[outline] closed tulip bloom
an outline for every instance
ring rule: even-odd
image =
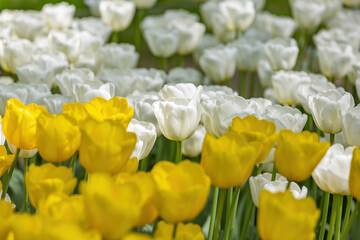
[[[182,152],[185,156],[194,157],[198,156],[201,154],[203,143],[206,133],[205,127],[204,126],[199,124],[199,125],[195,132],[190,138],[186,139],[183,143],[183,147]]]
[[[100,172],[105,172],[111,174],[115,174],[121,171],[128,161],[136,145],[136,134],[134,133],[126,132],[125,128],[120,124],[110,120],[106,120],[99,122],[91,118],[89,118],[82,123],[82,129],[81,127],[82,137],[80,147],[79,146],[80,161],[83,166],[89,173]]]
[[[272,173],[264,173],[254,177],[252,176],[250,177],[249,182],[251,193],[252,198],[255,205],[257,208],[259,205],[259,198],[262,191],[264,189],[273,193],[280,192],[286,192],[288,183],[287,179],[279,174],[276,174],[276,177],[274,181],[271,181],[272,177]],[[288,188],[296,199],[301,199],[307,197],[308,190],[304,185],[301,189],[295,182],[291,182]]]
[[[83,182],[80,186],[80,191],[84,197],[84,204],[87,224],[94,229],[98,230],[104,238],[111,240],[120,239],[135,226],[141,214],[142,207],[146,199],[136,183],[129,182],[126,184],[117,184],[108,174],[92,174],[87,183]]]
[[[45,107],[49,113],[54,114],[59,114],[63,112],[63,105],[66,103],[71,103],[74,101],[72,97],[70,96],[66,96],[58,94],[54,94],[46,97],[43,99],[43,104],[41,105],[45,106]]]
[[[200,65],[203,71],[205,72],[206,76],[216,83],[226,82],[232,78],[235,72],[236,68],[236,62],[235,58],[236,54],[236,49],[232,47],[227,47],[222,46],[206,49],[200,59]]]
[[[155,143],[157,135],[156,131],[156,127],[151,123],[135,120],[137,119],[132,119],[129,125],[128,126],[127,131],[136,133],[137,138],[137,142],[134,150],[130,158],[135,157],[139,160],[146,158],[149,154],[153,147]]]
[[[257,164],[263,162],[270,152],[273,147],[277,141],[279,135],[276,131],[276,125],[272,122],[265,119],[259,119],[253,115],[249,115],[242,119],[239,117],[235,117],[232,122],[228,129],[228,133],[233,134],[245,134],[246,141],[252,142],[256,142],[260,143],[261,148],[257,149],[258,153],[256,161]]]
[[[6,147],[2,145],[0,145],[0,177],[9,169],[12,164],[14,160],[14,155],[8,155],[7,152]]]
[[[126,29],[130,25],[135,13],[136,8],[135,4],[131,1],[115,0],[116,1],[108,0],[104,0],[106,1],[101,1],[99,5],[101,17],[104,22],[108,25],[112,27],[114,31],[122,31]]]
[[[200,213],[206,204],[210,189],[211,184],[210,179],[205,173],[200,164],[190,162],[187,159],[186,161],[182,161],[177,165],[171,162],[166,161],[162,161],[156,164],[151,171],[156,185],[155,203],[159,211],[160,217],[169,223],[178,223],[184,221],[191,221]]]
[[[290,17],[282,16],[278,16],[265,11],[262,12],[257,14],[254,24],[254,27],[258,28],[263,29],[270,33],[273,37],[278,38],[288,38],[292,36],[295,31],[297,27],[295,20]]]
[[[292,2],[291,6],[292,14],[299,27],[299,28],[304,29],[311,32],[315,30],[320,24],[322,20],[322,15],[325,10],[326,10],[326,6],[323,3],[315,1],[308,0],[306,1],[296,0]]]
[[[353,151],[353,156],[352,156],[350,172],[349,181],[349,186],[351,195],[353,195],[356,200],[359,201],[360,201],[360,180],[359,182],[360,176],[360,151],[358,147],[355,147]]]
[[[74,85],[73,90],[73,95],[76,101],[79,102],[84,103],[89,102],[93,99],[97,97],[100,97],[105,99],[108,100],[114,97],[115,95],[115,88],[114,84],[110,83],[106,83],[104,84],[99,81],[100,82],[91,82],[80,84],[78,84]]]
[[[41,33],[44,29],[46,23],[43,16],[40,12],[36,11],[30,11],[20,11],[12,21],[12,25],[15,32],[17,36],[21,38],[25,38],[31,41],[33,41],[34,40],[36,36],[40,35]]]
[[[257,224],[260,238],[266,240],[278,240],[276,239],[289,240],[295,239],[304,240],[310,240],[314,239],[316,235],[314,231],[315,228],[320,215],[320,210],[317,209],[315,201],[309,197],[302,199],[296,199],[290,191],[274,193],[272,193],[266,190],[263,190],[260,195],[260,202],[257,217]]]
[[[234,31],[229,30],[226,24],[226,21],[224,16],[219,12],[216,12],[211,15],[211,19],[210,17],[212,28],[211,26],[214,35],[217,40],[222,43],[227,43],[234,40],[236,37],[236,32]]]
[[[307,116],[306,114],[302,114],[300,110],[287,106],[276,105],[272,105],[272,106],[267,107],[264,114],[264,118],[275,123],[278,132],[282,129],[287,129],[291,130],[296,133],[298,133],[302,131],[307,121]]]
[[[40,166],[37,166],[33,164],[29,167],[29,171],[25,174],[25,182],[28,189],[30,202],[36,209],[40,200],[47,198],[50,194],[55,193],[63,193],[68,195],[71,194],[75,187],[77,182],[77,179],[73,177],[73,172],[69,168],[62,166],[57,167],[50,163],[47,163]]]
[[[70,29],[65,29],[67,30],[52,30],[49,34],[48,36],[49,46],[50,51],[58,51],[63,52],[66,56],[68,61],[73,64],[75,63],[80,53],[81,47],[81,35],[79,31],[74,30]]]
[[[183,224],[185,223],[179,223],[177,226],[175,236],[173,236],[174,226],[174,224],[166,223],[164,221],[160,221],[158,224],[157,228],[154,235],[155,239],[170,240],[205,240],[205,237],[199,225],[191,223]]]
[[[1,200],[0,203],[0,238],[5,239],[7,239],[7,235],[8,236],[10,231],[11,231],[12,218],[14,210],[14,209],[11,203],[5,200]],[[0,188],[1,190],[2,186],[0,183]]]
[[[95,97],[92,101],[85,103],[85,108],[88,113],[90,117],[98,121],[102,121],[109,120],[113,121],[116,124],[121,124],[125,129],[128,126],[134,114],[134,109],[130,106],[129,106],[126,98],[113,97],[109,100],[104,100],[106,99],[99,97]]]
[[[178,84],[174,86],[166,86],[160,91],[160,95],[163,100],[153,103],[153,109],[161,131],[165,137],[171,140],[182,141],[190,137],[195,131],[200,121],[202,110],[200,102],[200,98],[202,90],[202,87],[196,87],[192,84]]]
[[[296,42],[293,38],[274,38],[265,43],[263,50],[265,56],[269,63],[271,67],[274,71],[283,70],[289,70],[293,69],[296,63],[297,57],[298,57],[299,49]]]
[[[342,120],[343,132],[346,143],[350,145],[360,147],[360,107],[359,105],[355,107],[348,109],[343,116]]]
[[[221,188],[227,188],[241,185],[250,175],[256,163],[258,154],[257,150],[262,148],[259,142],[249,144],[245,136],[238,134],[236,135],[227,133],[217,138],[209,133],[205,136],[201,159],[201,164],[205,170],[206,174],[211,178],[212,185]]]
[[[101,235],[98,231],[89,229],[84,229],[84,227],[79,224],[74,224],[70,222],[64,221],[46,221],[46,219],[43,219],[44,223],[43,227],[42,238],[47,239],[68,239],[66,238],[81,240],[100,240],[102,239]]]
[[[139,58],[139,53],[137,53],[135,48],[133,45],[125,43],[115,44],[117,43],[110,43],[100,48],[97,57],[97,64],[99,64],[104,68],[115,68],[119,69],[126,68],[134,68],[138,64]]]
[[[62,3],[54,4],[45,4],[43,7],[41,11],[46,21],[49,28],[52,29],[64,29],[70,27],[71,24],[75,13],[75,6],[70,4],[66,2],[60,2]]]
[[[71,27],[79,31],[84,31],[88,32],[93,35],[101,38],[103,43],[109,42],[108,41],[112,32],[112,28],[105,24],[101,19],[94,17],[84,17],[82,18],[78,18],[73,20]]]
[[[71,69],[66,69],[59,74],[56,75],[56,82],[59,88],[62,95],[71,96],[73,95],[73,91],[74,85],[92,82],[99,82],[95,79],[95,75],[90,69],[84,68],[73,68]]]
[[[63,105],[63,109],[62,113],[74,119],[77,123],[79,125],[88,117],[88,113],[85,108],[85,105],[81,103],[66,103]]]
[[[308,98],[309,107],[310,109],[317,127],[321,129],[324,132],[332,134],[338,133],[342,131],[342,116],[346,111],[354,106],[354,100],[352,95],[342,89],[338,89],[334,90],[330,90],[311,95]]]
[[[230,0],[232,1],[228,1],[220,2],[219,6],[221,12],[225,19],[226,23],[228,29],[232,31],[242,32],[248,28],[252,23],[255,18],[255,13],[254,3],[251,1],[240,1]]]
[[[33,157],[37,152],[38,154],[38,149],[36,148],[29,150],[24,149],[20,149],[19,156],[20,157],[25,158],[29,158]],[[18,148],[9,142],[7,142],[9,149],[12,154],[15,154],[17,149]]]
[[[2,122],[2,129],[6,139],[9,142],[18,148],[30,150],[31,149],[36,148],[37,119],[41,111],[47,111],[43,106],[38,106],[35,104],[30,104],[26,106],[17,99],[13,98],[7,102],[6,112],[4,118]]]
[[[329,78],[333,79],[337,79],[342,78],[346,75],[351,71],[352,63],[355,57],[352,47],[350,45],[342,44],[336,44],[332,44],[322,45],[317,47],[317,52],[319,63],[320,69],[323,75]]]
[[[140,227],[145,225],[150,224],[155,221],[158,216],[158,211],[154,201],[156,188],[154,180],[150,172],[138,172],[132,175],[128,173],[121,173],[116,176],[116,184],[120,185],[121,184],[135,183],[140,190],[143,198],[145,199],[142,205],[141,213],[138,220],[135,225]]]
[[[262,55],[263,44],[261,41],[248,38],[244,37],[243,37],[230,44],[236,48],[237,52],[236,56],[237,68],[242,71],[249,71],[253,72],[256,71],[260,58]]]
[[[55,163],[66,161],[76,152],[80,144],[81,136],[80,130],[75,120],[67,116],[66,114],[52,115],[46,112],[44,112],[39,115],[37,126],[38,130],[37,135],[37,146],[39,153],[44,160]]]
[[[333,194],[348,195],[350,194],[349,185],[349,177],[351,165],[351,160],[353,156],[354,147],[349,147],[345,149],[342,144],[335,144],[330,147],[325,155],[313,172],[312,176],[317,185],[324,191],[329,192]]]
[[[281,130],[279,136],[278,145],[275,151],[275,162],[279,173],[284,176],[291,181],[300,182],[305,180],[310,177],[315,168],[319,163],[326,153],[330,145],[330,142],[319,142],[319,137],[316,133],[312,133],[308,131],[305,131],[297,134],[289,130]]]
[[[166,27],[160,26],[143,30],[144,37],[147,44],[151,52],[154,56],[159,57],[167,58],[175,54],[178,48],[179,44],[179,32],[175,29],[170,29]]]
[[[271,67],[268,61],[262,56],[259,60],[257,66],[257,73],[259,78],[259,82],[261,86],[265,88],[270,89],[273,91],[272,89],[273,87],[272,81],[272,77],[275,73],[275,72]],[[266,93],[266,90],[265,91]]]
[[[193,54],[193,58],[198,65],[199,63],[200,57],[202,56],[205,50],[205,49],[209,48],[214,47],[220,44],[220,43],[214,36],[209,34],[205,34],[200,41],[197,47],[194,51]]]

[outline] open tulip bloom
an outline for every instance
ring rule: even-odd
[[[0,240],[254,240],[346,240],[359,238],[360,179],[360,26],[359,0],[272,0],[228,0],[224,1],[182,0],[165,1],[151,0],[78,0],[56,3],[18,0],[4,3],[0,5]],[[80,5],[89,9],[78,9]]]

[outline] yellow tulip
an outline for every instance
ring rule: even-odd
[[[80,144],[81,136],[80,129],[76,122],[72,119],[64,114],[54,115],[50,114],[46,112],[44,112],[39,115],[38,122],[37,146],[39,153],[44,160],[55,163],[60,162],[67,161],[78,149]]]
[[[22,214],[18,214],[14,215],[13,220],[11,223],[11,230],[15,240],[35,240],[42,239],[43,230],[44,222],[42,217],[35,214],[33,215],[26,213]]]
[[[263,119],[259,120],[256,116],[250,115],[242,119],[239,117],[235,117],[232,122],[227,131],[232,134],[236,134],[243,133],[246,138],[248,142],[256,141],[261,143],[261,148],[258,149],[258,154],[256,162],[257,164],[263,162],[269,154],[272,148],[275,144],[278,138],[279,133],[276,130],[276,126],[273,122]]]
[[[29,167],[29,171],[25,174],[25,182],[28,189],[29,199],[33,206],[37,209],[38,204],[41,199],[46,198],[53,193],[59,193],[70,194],[76,186],[77,179],[73,177],[73,172],[68,168],[63,166],[57,167],[50,163],[48,163],[40,166],[32,165]]]
[[[127,235],[121,240],[152,240],[152,237],[146,234],[138,233],[131,233]]]
[[[63,111],[62,113],[74,119],[78,124],[79,126],[88,116],[88,114],[85,108],[85,105],[81,103],[77,102],[75,103],[65,103],[63,106]]]
[[[9,142],[18,148],[30,150],[36,148],[37,119],[41,111],[47,111],[43,106],[39,106],[35,104],[30,104],[26,106],[20,101],[17,99],[13,98],[8,101],[6,107],[5,115],[2,122],[2,129],[6,139]]]
[[[81,183],[80,190],[84,197],[84,204],[86,215],[86,220],[91,227],[101,232],[102,236],[106,239],[118,239],[122,237],[135,226],[138,221],[146,199],[143,195],[136,183],[128,182],[125,184],[116,184],[112,177],[106,174],[91,174],[87,183]]]
[[[160,221],[157,226],[157,228],[155,234],[155,240],[204,240],[205,238],[204,234],[203,234],[200,226],[196,224],[190,223],[187,224],[179,223],[177,225],[175,236],[173,239],[174,224],[170,224],[163,222],[165,221]]]
[[[187,160],[181,162],[177,165],[171,162],[166,161],[162,161],[156,164],[151,171],[157,187],[155,197],[155,201],[161,217],[163,219],[170,223],[176,223],[184,221],[189,221],[195,218],[205,206],[210,189],[210,178],[205,173],[201,166],[197,163],[193,163]]]
[[[122,125],[116,124],[110,120],[106,120],[102,122],[97,122],[96,120],[89,118],[83,122],[81,130],[82,130],[82,137],[79,151],[80,161],[83,166],[89,173],[100,172],[106,172],[112,174],[119,173],[126,165],[135,147],[137,139],[136,134],[131,132],[127,132]]]
[[[224,188],[239,186],[249,177],[256,163],[257,155],[257,150],[261,147],[259,143],[253,143],[249,144],[243,134],[231,134],[227,133],[217,138],[209,133],[205,136],[201,159],[201,164],[205,170],[206,174],[210,176],[212,184],[217,187]]]
[[[289,189],[285,192],[272,193],[264,189],[261,193],[258,213],[257,218],[258,231],[261,239],[266,240],[312,240],[315,238],[315,234],[314,230],[321,212],[316,208],[316,204],[313,199],[309,197],[302,199],[296,199]]]
[[[0,177],[5,173],[12,164],[14,160],[14,155],[8,155],[7,152],[6,147],[2,145],[0,145]]]
[[[123,168],[122,167],[120,172],[134,173],[137,172],[137,171],[139,167],[139,161],[136,157],[132,157],[134,158],[130,158],[127,162],[126,164]]]
[[[12,218],[12,216],[14,209],[11,203],[8,202],[4,200],[0,200],[0,239],[6,239],[6,237],[8,234],[10,230]],[[0,180],[0,189],[2,189],[2,184]]]
[[[349,181],[349,186],[351,194],[352,194],[357,201],[360,201],[360,152],[359,148],[356,147],[353,152],[353,157],[352,157],[350,174]]]
[[[144,205],[142,207],[141,214],[136,226],[143,226],[150,223],[154,222],[158,215],[158,211],[156,207],[154,202],[155,188],[155,183],[151,174],[143,172],[139,172],[133,175],[126,173],[121,173],[116,176],[116,184],[126,184],[129,182],[135,183],[139,188],[144,198],[146,198]]]
[[[99,97],[95,97],[92,101],[85,103],[85,107],[90,117],[98,121],[111,120],[118,124],[122,124],[126,129],[129,124],[134,114],[134,109],[128,105],[127,99],[125,98],[114,97],[107,101],[103,98]]]
[[[274,156],[277,169],[280,174],[284,176],[290,181],[294,181],[298,182],[303,181],[310,177],[313,171],[318,164],[326,153],[330,146],[330,142],[319,142],[319,137],[316,133],[312,133],[308,131],[304,131],[300,133],[296,134],[290,130],[281,130],[277,147]]]

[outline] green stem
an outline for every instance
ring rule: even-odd
[[[271,181],[275,181],[276,177],[276,173],[277,171],[275,162],[273,163],[274,165],[273,164],[272,176]]]
[[[215,225],[214,234],[213,238],[214,240],[218,240],[220,227],[221,223],[221,220],[223,213],[224,204],[226,196],[226,189],[221,189],[220,192],[219,200],[217,209]]]
[[[245,239],[248,228],[248,227],[252,213],[254,209],[254,205],[253,201],[250,201],[250,206],[248,208],[244,222],[243,222],[241,231],[240,240],[244,240]]]
[[[337,208],[337,215],[335,229],[334,239],[336,240],[340,240],[341,225],[342,217],[342,212],[343,200],[343,196],[341,195],[337,195],[338,199]]]
[[[333,145],[334,144],[335,134],[330,134],[330,144]]]
[[[337,214],[338,202],[338,197],[337,195],[333,195],[333,200],[331,213],[331,217],[330,221],[329,228],[327,236],[327,240],[331,240],[333,236],[334,232],[335,225],[336,221]]]
[[[184,67],[185,62],[184,61],[184,56],[183,55],[179,55],[179,67]]]
[[[162,60],[162,68],[166,73],[167,71],[167,58],[163,57]]]
[[[208,236],[208,240],[212,240],[213,238],[215,222],[215,219],[217,210],[217,206],[219,193],[219,189],[218,187],[214,187],[214,192],[212,206],[210,222]]]
[[[28,163],[29,159],[27,158],[23,158],[23,165],[24,181],[24,212],[27,212],[28,210],[28,192],[27,187],[25,181],[25,176],[28,170]]]
[[[345,76],[343,83],[343,87],[345,91],[347,91],[348,81],[348,76]]]
[[[118,40],[119,32],[113,31],[112,34],[111,38],[111,42],[118,43]]]
[[[144,9],[138,9],[136,16],[135,36],[135,46],[137,51],[140,51],[141,45],[141,40],[142,42],[141,35],[141,30],[140,25],[142,20],[144,16]]]
[[[264,164],[260,163],[257,168],[256,175],[254,176],[260,175],[262,171],[262,167],[263,165]]]
[[[176,150],[175,163],[179,163],[182,159],[182,141],[176,141]]]
[[[175,224],[174,225],[172,236],[174,240],[175,239],[177,228],[178,224],[177,223]]]
[[[315,201],[316,201],[317,187],[317,186],[314,180],[312,180],[312,196]]]
[[[352,212],[348,223],[345,227],[345,228],[341,234],[341,238],[339,239],[343,240],[347,240],[346,239],[350,230],[352,226],[359,209],[360,204],[358,201],[355,206],[355,208]]]
[[[324,202],[322,210],[322,214],[321,225],[319,236],[319,240],[323,240],[324,238],[325,232],[325,228],[327,219],[328,211],[329,204],[330,194],[329,192],[324,192]]]
[[[248,98],[250,98],[254,96],[255,82],[256,84],[255,79],[253,73],[249,72],[250,87],[249,94]]]
[[[343,225],[343,232],[344,230],[348,224],[349,220],[350,213],[352,204],[353,197],[350,195],[347,196],[347,201],[345,215]]]
[[[17,148],[16,150],[14,159],[12,164],[6,176],[4,181],[2,195],[1,194],[1,199],[5,199],[6,194],[8,189],[9,183],[13,173],[15,167],[17,163],[20,150],[20,148]]]
[[[231,203],[230,212],[226,217],[225,231],[224,238],[226,240],[231,240],[231,238],[233,227],[235,221],[238,203],[241,189],[241,186],[237,186],[239,187],[236,187],[235,192],[232,198]]]
[[[159,136],[157,140],[158,142],[156,148],[157,146],[156,157],[156,162],[159,162],[161,160],[163,151],[164,144],[164,140],[162,136]]]
[[[76,164],[75,164],[77,156],[77,152],[75,152],[72,157],[71,160],[71,161],[69,166],[70,170],[71,168],[75,177]]]
[[[85,170],[84,179],[85,182],[89,181],[88,180],[88,171]]]
[[[240,71],[239,70],[238,79],[238,92],[240,96],[245,97],[246,93],[246,72]]]
[[[352,89],[352,93],[354,98],[355,105],[357,105],[359,101],[356,88],[356,85],[353,85]]]
[[[148,157],[144,158],[141,160],[140,161],[140,171],[145,171],[146,172],[147,171],[148,163],[148,158],[146,158]]]

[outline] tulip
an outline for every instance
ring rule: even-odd
[[[71,27],[76,30],[80,31],[84,31],[88,32],[93,35],[101,38],[103,43],[109,42],[108,41],[112,32],[112,28],[106,25],[101,19],[94,17],[82,17],[84,18],[74,19],[71,26]]]
[[[226,24],[226,21],[223,15],[219,12],[215,12],[215,13],[211,15],[211,22],[212,28],[211,26],[214,35],[217,40],[223,43],[227,43],[234,40],[236,37],[236,32],[234,31],[229,30]]]
[[[11,203],[3,200],[1,200],[0,203],[0,238],[5,239],[7,239],[7,237],[11,229],[12,218],[14,209]]]
[[[30,104],[26,106],[17,99],[13,98],[7,102],[6,112],[4,118],[2,122],[2,129],[4,134],[7,141],[16,146],[17,148],[30,150],[36,147],[37,121],[37,119],[41,111],[47,111],[43,106],[38,106],[35,104]]]
[[[134,2],[137,8],[142,9],[148,9],[153,7],[157,2],[157,0],[134,0]]]
[[[342,131],[342,117],[343,113],[354,106],[354,100],[352,95],[342,89],[338,89],[336,90],[330,90],[311,95],[308,98],[308,104],[312,114],[317,127],[324,132],[332,134],[338,133]]]
[[[43,99],[43,104],[49,113],[54,114],[58,114],[62,113],[63,109],[63,105],[66,103],[70,103],[73,102],[73,98],[70,96],[66,96],[58,94],[53,94],[55,95],[48,96]]]
[[[73,95],[76,101],[79,102],[86,103],[84,102],[89,102],[93,99],[97,97],[100,97],[105,99],[108,100],[114,97],[115,93],[115,88],[114,84],[110,83],[105,83],[105,84],[98,82],[87,82],[89,83],[79,84],[75,84],[73,87]]]
[[[5,146],[1,145],[0,146],[0,177],[9,169],[12,164],[14,160],[14,155],[8,155]]]
[[[130,44],[123,43],[119,44],[114,43],[110,43],[100,48],[97,58],[97,63],[101,65],[104,68],[135,68],[138,63],[139,59],[139,55],[136,51],[134,46]]]
[[[248,28],[252,23],[255,18],[255,12],[254,3],[251,1],[238,1],[232,0],[230,1],[220,2],[219,6],[221,12],[225,19],[226,23],[228,29],[232,31],[242,32]]]
[[[268,240],[283,239],[283,240],[298,239],[314,239],[316,235],[314,231],[321,211],[317,209],[315,201],[309,197],[302,199],[296,199],[290,191],[274,193],[272,193],[265,190],[260,193],[260,200],[259,209],[257,217],[257,224],[260,238]]]
[[[94,17],[100,17],[100,12],[99,5],[101,1],[102,0],[86,0],[84,1],[87,6],[88,6],[91,13]]]
[[[85,229],[79,224],[74,224],[69,222],[63,221],[53,221],[45,222],[45,219],[43,228],[42,237],[45,239],[64,239],[68,238],[82,240],[100,240],[102,239],[101,235],[98,231]]]
[[[214,47],[218,45],[219,45],[219,41],[212,35],[208,34],[205,34],[201,39],[199,43],[193,53],[193,58],[198,65],[199,63],[199,61],[205,50],[205,49]],[[171,72],[170,70],[169,75]]]
[[[297,134],[289,130],[281,130],[279,136],[278,145],[275,151],[275,162],[279,173],[284,176],[291,181],[300,182],[305,180],[310,177],[315,168],[319,163],[326,153],[330,145],[330,142],[319,142],[319,137],[316,133],[312,133],[308,131],[305,131]]]
[[[342,7],[342,1],[340,0],[327,0],[329,1],[324,1],[326,8],[322,16],[324,22],[328,21],[336,16],[338,12],[339,12]]]
[[[254,24],[254,27],[266,30],[267,32],[271,33],[272,36],[278,38],[287,38],[291,37],[296,29],[297,25],[294,19],[290,18],[291,17],[280,16],[274,15],[268,12],[264,11],[262,12],[257,14]]]
[[[236,135],[227,133],[217,138],[209,133],[205,136],[201,159],[201,164],[211,179],[212,185],[222,188],[227,188],[241,185],[250,175],[256,162],[258,154],[256,150],[257,148],[261,148],[260,142],[249,143],[244,135],[238,134]]]
[[[275,180],[271,182],[272,178],[272,173],[264,173],[254,177],[252,176],[250,177],[249,182],[251,193],[252,198],[255,205],[257,208],[259,205],[259,198],[261,193],[263,189],[265,189],[270,192],[274,193],[279,192],[286,192],[288,183],[287,179],[279,174],[276,174]],[[308,190],[304,185],[301,189],[295,182],[291,182],[288,188],[296,199],[302,199],[306,197],[308,192]]]
[[[36,11],[19,11],[16,15],[16,16],[12,21],[12,25],[15,32],[18,37],[27,39],[31,41],[33,41],[37,35],[38,36],[43,31],[46,23],[41,13]]]
[[[279,38],[275,38],[270,40],[264,44],[263,52],[271,67],[274,71],[283,70],[289,70],[293,69],[296,63],[297,57],[298,57],[299,49],[295,40],[291,38],[285,38],[283,39]]]
[[[196,130],[194,134],[183,142],[183,146],[182,153],[187,156],[191,157],[195,157],[200,155],[202,150],[203,143],[206,133],[205,127],[203,125],[199,125]]]
[[[155,190],[155,183],[151,174],[147,172],[138,172],[137,174],[131,175],[127,173],[121,173],[116,176],[116,184],[120,185],[121,184],[126,185],[129,183],[134,183],[140,190],[143,198],[145,198],[142,206],[141,213],[138,220],[135,225],[140,227],[145,225],[150,224],[155,221],[158,216],[158,211],[156,207],[154,201],[156,188]]]
[[[29,158],[33,157],[37,152],[38,154],[38,149],[36,148],[29,150],[24,149],[20,149],[19,156],[20,157],[25,158]],[[17,149],[18,148],[9,142],[7,142],[8,147],[11,153],[14,154],[16,153]]]
[[[259,78],[259,82],[262,87],[273,90],[272,89],[273,87],[272,81],[272,77],[275,73],[275,71],[273,71],[268,61],[263,57],[261,57],[257,65],[257,73]],[[264,94],[266,91],[265,89],[265,91]]]
[[[276,132],[276,126],[274,123],[264,119],[260,120],[256,117],[252,115],[249,115],[242,119],[238,117],[234,118],[231,125],[228,129],[228,133],[237,135],[238,134],[244,134],[247,141],[252,142],[259,142],[261,147],[258,151],[258,155],[256,161],[257,164],[263,162],[270,152],[272,148],[275,144],[278,138],[278,132]]]
[[[236,49],[232,47],[227,47],[222,46],[206,49],[200,59],[200,65],[202,69],[205,73],[207,77],[208,77],[214,82],[218,83],[225,82],[231,79],[235,72],[236,66],[236,62],[235,58],[236,54]]]
[[[125,128],[122,125],[111,120],[106,120],[99,122],[91,118],[89,118],[82,123],[82,129],[81,127],[82,136],[79,151],[80,161],[82,165],[89,173],[98,172],[106,172],[110,174],[115,174],[121,171],[128,161],[136,145],[136,134],[134,133],[126,132]]]
[[[273,105],[272,101],[269,100],[265,98],[250,98],[252,99],[247,99],[248,105],[249,103],[249,108],[254,109],[255,114],[254,115],[256,116],[263,117],[267,108]]]
[[[247,39],[251,39],[257,41],[261,41],[259,42],[265,43],[272,38],[271,34],[267,31],[266,30],[253,27],[250,27],[245,33],[244,31],[243,37]]]
[[[129,125],[128,126],[127,131],[136,133],[137,138],[137,142],[135,146],[135,148],[131,156],[131,158],[135,157],[139,160],[146,158],[149,154],[153,147],[155,143],[157,135],[156,132],[156,127],[151,123],[135,120],[137,119],[132,119]]]
[[[303,129],[307,121],[307,116],[306,114],[302,114],[300,110],[287,106],[276,105],[272,105],[268,107],[267,107],[264,114],[264,118],[275,123],[277,131],[279,131],[282,129],[287,129],[291,130],[296,133],[300,133]]]
[[[353,151],[353,156],[352,156],[350,172],[349,181],[349,188],[351,193],[357,201],[360,201],[360,183],[359,179],[360,175],[360,152],[359,148],[355,147]]]
[[[85,103],[85,108],[91,118],[96,119],[94,120],[99,121],[112,120],[115,124],[119,124],[126,128],[129,124],[134,113],[134,109],[128,105],[127,99],[123,98],[115,97],[109,100],[108,101],[100,97],[96,97],[92,101]]]
[[[130,1],[117,0],[115,1],[110,0],[100,1],[99,7],[102,20],[108,25],[112,27],[115,32],[117,32],[125,30],[130,25],[135,13],[136,8],[134,3]]]
[[[2,118],[0,115],[0,145],[4,145],[5,141],[6,140],[2,130]]]
[[[48,36],[49,46],[50,51],[55,52],[53,51],[58,51],[62,52],[66,55],[67,59],[70,63],[75,63],[80,53],[81,47],[81,36],[79,32],[74,30],[66,29],[68,30],[52,30],[49,34]]]
[[[325,155],[315,169],[312,174],[312,176],[317,185],[324,191],[329,192],[333,194],[348,195],[350,194],[349,185],[349,177],[351,164],[352,154],[354,149],[353,147],[349,147],[345,149],[341,144],[335,144],[330,147]]]
[[[144,37],[147,44],[151,52],[154,56],[159,57],[167,58],[171,56],[176,53],[177,50],[179,45],[179,32],[175,29],[169,29],[166,27],[159,26],[157,27],[151,27],[153,28],[143,30]]]
[[[74,119],[77,123],[79,125],[88,117],[88,113],[85,108],[84,104],[80,103],[66,103],[63,105],[63,109],[62,113]]]
[[[191,83],[197,86],[201,85],[203,81],[203,77],[200,71],[197,70],[193,68],[185,68],[175,67],[170,70],[165,81],[169,84],[187,83]]]
[[[356,107],[348,109],[343,116],[342,121],[342,126],[344,137],[346,141],[347,144],[356,146],[360,147],[359,126],[358,126],[360,122],[360,106],[356,106]]]
[[[322,15],[326,8],[326,6],[320,2],[312,1],[302,1],[296,0],[292,2],[291,6],[292,14],[299,27],[299,28],[304,29],[310,32],[314,31],[320,24],[322,20]]]
[[[203,91],[201,96],[201,100],[204,101],[214,98],[222,97],[227,96],[238,96],[238,93],[231,88],[226,86],[216,85],[204,85],[203,87]]]
[[[262,50],[263,44],[261,41],[248,38],[244,37],[242,37],[237,40],[231,44],[231,45],[235,47],[237,51],[236,57],[237,67],[240,71],[249,71],[253,72],[257,70],[258,63],[262,54]]]
[[[1,45],[2,51],[0,51],[1,58],[0,59],[1,68],[7,72],[16,73],[16,68],[25,63],[31,60],[31,56],[34,50],[34,46],[33,45],[29,40],[23,39],[15,39],[17,40],[13,40],[5,42]]]
[[[90,70],[85,68],[75,68],[71,69],[67,69],[60,73],[62,74],[60,74],[56,75],[56,82],[62,94],[68,96],[72,96],[73,94],[74,85],[92,82],[101,82],[96,80],[95,77],[94,73]]]
[[[50,194],[55,193],[63,193],[68,195],[71,194],[75,187],[77,182],[77,179],[73,177],[73,172],[69,168],[62,166],[57,167],[50,163],[47,163],[40,166],[37,166],[33,164],[29,166],[29,171],[26,173],[25,178],[26,187],[28,188],[30,202],[36,209],[41,199],[46,199]]]
[[[179,240],[183,239],[185,240],[189,239],[198,240],[205,240],[205,238],[204,234],[203,234],[200,226],[196,224],[190,223],[185,224],[181,223],[177,224],[175,236],[173,236],[174,226],[174,224],[165,223],[164,221],[160,221],[155,232],[155,239],[168,239]]]
[[[160,130],[165,137],[171,140],[182,141],[190,137],[195,131],[200,121],[202,110],[200,102],[200,98],[202,87],[196,87],[192,84],[178,84],[174,86],[165,86],[160,92],[160,97],[164,100],[160,101],[156,101],[152,106],[159,125]]]
[[[56,163],[66,161],[76,152],[80,144],[81,136],[79,127],[76,122],[76,121],[66,115],[67,114],[52,115],[46,112],[39,115],[37,130],[38,128],[37,137],[37,147],[42,158],[46,161]]]
[[[354,55],[352,47],[350,45],[340,44],[329,44],[327,45],[322,45],[317,47],[317,53],[321,72],[327,77],[331,79],[337,79],[342,78],[346,75],[351,71],[351,65],[354,59]]]
[[[52,29],[64,29],[69,28],[71,24],[75,13],[75,6],[65,2],[60,2],[62,3],[54,4],[45,4],[43,7],[41,11],[46,21],[49,28]]]
[[[105,239],[120,239],[133,228],[141,215],[141,210],[146,199],[138,185],[134,183],[122,184],[116,184],[110,176],[105,174],[92,174],[87,183],[82,183],[80,186],[80,191],[84,197],[84,204],[87,224],[88,224],[94,229],[98,230]]]

